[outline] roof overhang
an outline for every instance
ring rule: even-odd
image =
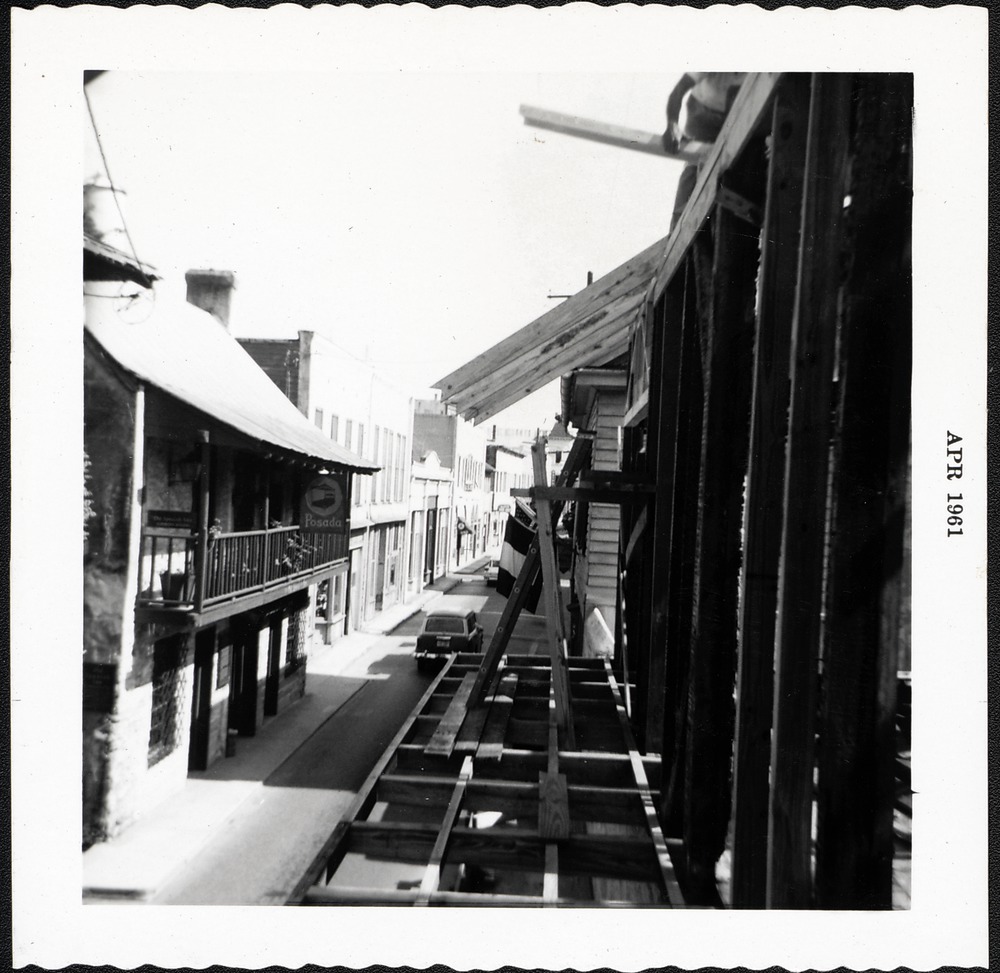
[[[153,266],[145,263],[85,232],[83,243],[84,269],[84,280],[129,280],[148,287],[159,278]]]
[[[651,277],[666,253],[668,239],[664,238],[436,383],[444,402],[455,407],[461,415],[479,424],[572,369],[605,364],[628,350],[632,323],[641,309]]]
[[[561,407],[564,420],[571,423],[578,429],[583,429],[598,391],[622,391],[628,386],[628,369],[624,367],[582,368],[563,376],[561,380]]]

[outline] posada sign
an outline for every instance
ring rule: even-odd
[[[305,489],[302,504],[301,526],[307,530],[340,534],[346,534],[348,530],[347,485],[346,474],[321,474],[312,479]]]

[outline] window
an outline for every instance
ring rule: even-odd
[[[179,635],[155,642],[153,650],[152,703],[148,749],[148,766],[153,766],[176,749],[179,745],[183,729],[180,725],[181,704],[185,690],[183,675],[186,655],[184,637]]]
[[[324,425],[324,413],[322,409],[317,408],[315,411],[315,423],[318,428],[322,429]]]
[[[345,422],[345,441],[344,445],[349,449],[353,450],[353,423],[351,419],[347,419]]]
[[[338,441],[339,433],[339,420],[337,415],[331,415],[330,436],[333,441]]]

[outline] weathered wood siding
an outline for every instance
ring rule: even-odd
[[[618,550],[619,538],[619,509],[616,504],[594,504],[589,505],[587,549],[587,576],[585,608],[588,612],[594,608],[608,609],[603,612],[612,629],[617,595]],[[592,466],[596,470],[620,470],[619,437],[625,410],[625,390],[598,391],[587,427],[595,431]]]

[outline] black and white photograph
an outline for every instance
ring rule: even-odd
[[[362,966],[542,969],[983,967],[987,966],[986,388],[987,11],[981,7],[796,9],[570,4],[565,6],[45,7],[12,10],[11,562],[12,860],[15,965]]]

